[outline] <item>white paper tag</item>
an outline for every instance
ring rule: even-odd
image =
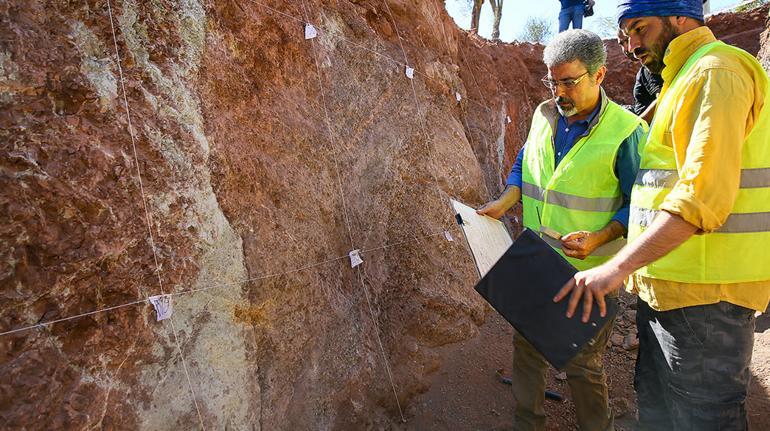
[[[456,101],[460,102],[462,99],[462,95],[458,92],[455,93]]]
[[[170,295],[158,295],[149,297],[148,300],[153,306],[156,312],[157,316],[156,320],[159,321],[164,320],[172,316],[173,308],[172,303]]]
[[[307,40],[312,39],[317,37],[318,35],[316,28],[311,24],[310,25],[309,23],[305,25],[305,39]]]
[[[450,232],[447,230],[445,230],[444,233],[444,235],[447,241],[452,242],[454,241],[454,239]]]
[[[509,125],[510,124],[512,120],[511,120],[510,116],[506,116],[506,121]]]
[[[414,77],[414,69],[408,66],[406,66],[405,72],[406,76],[410,79],[413,79]]]
[[[362,263],[363,263],[363,261],[359,254],[361,250],[357,249],[350,252],[349,251],[349,256],[351,264],[351,268],[354,268]]]

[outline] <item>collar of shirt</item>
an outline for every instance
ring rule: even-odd
[[[586,119],[577,121],[570,125],[568,123],[566,117],[560,114],[557,123],[557,129],[554,137],[555,163],[557,166],[566,154],[567,154],[579,137],[586,133],[590,125],[601,110],[602,104],[601,98],[595,108]]]
[[[717,40],[712,32],[707,26],[702,26],[683,34],[675,38],[670,42],[663,59],[665,66],[661,73],[666,87],[671,84],[672,79],[673,80],[689,58],[701,47]]]
[[[559,116],[557,126],[560,132],[562,130],[568,132],[580,130],[580,135],[587,130],[590,123],[591,123],[601,110],[602,102],[601,97],[595,108],[591,113],[586,119],[577,121],[570,125],[568,123],[567,118],[560,113]]]

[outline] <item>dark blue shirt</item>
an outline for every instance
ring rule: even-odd
[[[628,222],[631,191],[638,171],[639,163],[638,145],[644,134],[643,128],[640,126],[620,144],[615,163],[614,171],[619,180],[619,184],[623,198],[623,204],[612,219],[617,221],[627,228]],[[559,164],[576,142],[588,129],[589,125],[600,111],[601,103],[586,120],[577,121],[570,126],[564,116],[560,114],[554,139],[555,153],[555,167]],[[522,188],[522,167],[524,148],[522,148],[518,154],[516,161],[507,179],[506,184]]]
[[[563,9],[570,7],[582,5],[584,4],[584,0],[560,0],[562,10]]]

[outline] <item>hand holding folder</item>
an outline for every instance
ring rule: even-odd
[[[601,317],[597,308],[592,309],[587,323],[565,317],[568,302],[553,303],[553,299],[565,283],[577,273],[576,269],[532,231],[526,229],[476,286],[476,290],[528,341],[557,369],[563,368],[602,328],[616,314],[617,306],[615,298],[607,298],[607,316]],[[578,307],[578,313],[582,313],[582,309]]]

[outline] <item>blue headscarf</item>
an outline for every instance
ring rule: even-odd
[[[647,16],[655,16],[659,17],[668,16],[684,16],[693,18],[703,22],[703,0],[620,0],[618,3],[617,15],[618,25],[625,19]]]

